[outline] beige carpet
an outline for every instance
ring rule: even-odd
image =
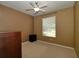
[[[75,58],[76,56],[74,49],[71,49],[58,46],[54,45],[51,45],[43,42],[37,41],[32,43],[28,41],[23,43],[22,44],[22,57],[25,58],[30,58],[28,57],[33,58]]]

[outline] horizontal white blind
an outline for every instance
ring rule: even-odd
[[[42,31],[43,29],[42,33],[43,31],[43,36],[54,37],[56,37],[56,16],[51,16],[53,17],[47,17],[42,19]]]

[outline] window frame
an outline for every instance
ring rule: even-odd
[[[56,20],[57,19],[56,15],[52,16],[44,17],[42,19],[42,36],[51,38],[56,38],[57,36],[57,31]],[[45,36],[43,33],[43,19],[45,18],[49,18],[50,17],[55,17],[55,37],[53,35],[51,36]]]

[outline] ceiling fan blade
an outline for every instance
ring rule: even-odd
[[[36,7],[30,2],[29,4],[34,8]]]
[[[39,12],[45,13],[45,10],[39,10]]]
[[[40,11],[36,12],[35,11],[34,15],[37,15],[39,12]]]
[[[41,8],[46,8],[48,6],[43,6],[39,8],[43,9]]]
[[[35,9],[33,9],[26,9],[26,11],[31,11]]]
[[[45,10],[41,9],[39,11],[45,12]]]
[[[39,7],[38,2],[35,2],[36,6]]]

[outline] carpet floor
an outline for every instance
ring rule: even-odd
[[[76,58],[77,57],[75,53],[74,49],[65,48],[65,47],[58,46],[51,44],[53,45],[45,43],[44,43],[40,41],[36,41],[32,43],[32,42],[27,41],[27,42],[22,43],[22,58]]]

